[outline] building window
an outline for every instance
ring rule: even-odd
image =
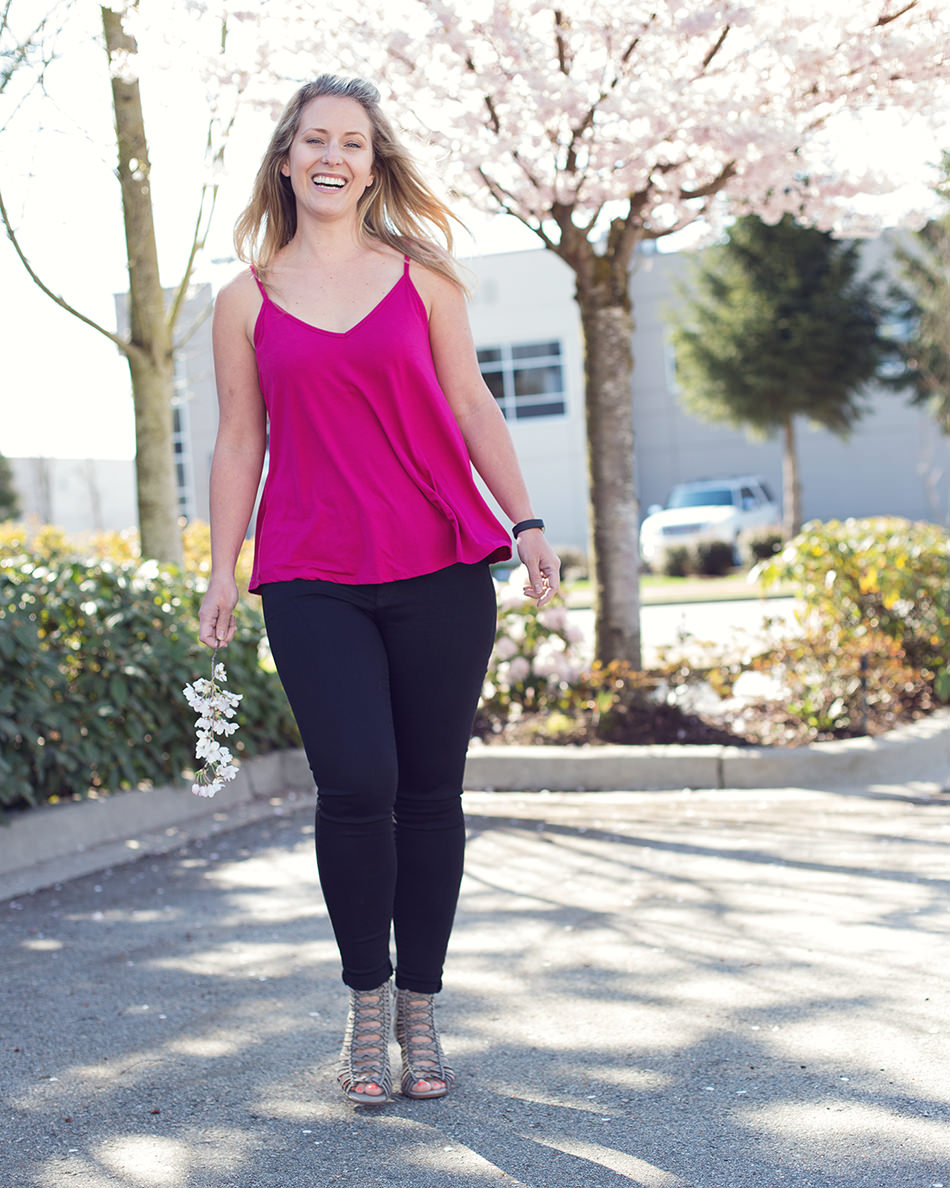
[[[666,336],[663,341],[663,358],[665,381],[667,390],[672,393],[677,393],[680,389],[677,373],[677,363],[675,347],[671,338]]]
[[[190,445],[191,434],[188,414],[186,370],[180,356],[175,362],[175,391],[172,402],[172,412],[173,420],[172,435],[179,516],[189,521],[194,518],[195,511],[194,489],[191,470]]]
[[[476,352],[482,376],[508,420],[535,417],[560,416],[565,415],[565,398],[560,341],[541,342],[481,348]]]

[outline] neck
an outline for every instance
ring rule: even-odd
[[[284,250],[287,259],[303,263],[319,260],[325,265],[329,261],[345,262],[366,251],[366,238],[361,236],[353,219],[339,222],[313,222],[299,223],[293,238]]]

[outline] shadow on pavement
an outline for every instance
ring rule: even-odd
[[[5,1188],[316,1188],[326,1185],[425,1188],[506,1184],[537,1188],[772,1188],[933,1188],[950,1167],[945,980],[937,955],[947,936],[950,821],[947,811],[798,792],[478,799],[469,815],[470,856],[440,1015],[459,1082],[445,1100],[353,1109],[339,1096],[332,1078],[346,1009],[335,948],[316,884],[308,812],[276,817],[158,857],[2,905],[3,1181]]]

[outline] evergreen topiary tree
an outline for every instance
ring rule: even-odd
[[[0,454],[0,522],[17,518],[21,513],[19,499],[14,483],[12,469],[10,462],[4,455]]]
[[[900,312],[912,328],[909,336],[896,343],[903,367],[896,379],[899,384],[912,386],[912,402],[924,406],[932,415],[944,433],[950,433],[950,152],[944,151],[942,159],[943,180],[935,189],[946,205],[944,213],[928,222],[913,238],[911,245],[896,252],[903,281],[894,292]]]
[[[879,332],[882,315],[873,280],[861,277],[859,248],[821,231],[799,225],[789,214],[771,226],[755,216],[740,217],[731,227],[728,241],[699,254],[690,284],[682,289],[683,302],[672,315],[677,377],[686,405],[700,417],[741,425],[759,435],[783,434],[784,533],[793,536],[801,525],[801,495],[795,431],[796,418],[803,417],[845,437],[863,410],[862,389],[876,374],[886,348]]]

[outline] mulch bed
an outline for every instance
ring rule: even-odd
[[[661,704],[643,707],[614,718],[609,731],[595,730],[590,716],[570,718],[561,713],[528,715],[501,728],[481,718],[476,721],[475,735],[488,745],[525,745],[549,743],[572,745],[640,745],[663,744],[796,747],[813,742],[866,735],[875,736],[925,716],[933,708],[931,704],[902,707],[901,713],[869,706],[865,731],[857,728],[833,732],[823,732],[788,714],[779,703],[750,704],[730,718],[688,713],[674,706]]]

